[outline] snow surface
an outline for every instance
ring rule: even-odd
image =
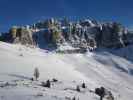
[[[123,49],[114,53],[111,53],[103,50],[95,52],[88,52],[85,54],[59,54],[48,52],[47,50],[43,50],[38,48],[31,48],[17,44],[11,44],[0,42],[0,100],[56,100],[69,100],[75,96],[78,100],[99,100],[99,96],[93,93],[94,89],[98,87],[103,86],[112,92],[116,100],[132,100],[133,96],[133,62],[124,57],[119,55],[123,55]],[[59,81],[55,83],[52,83],[52,87],[50,89],[40,86],[41,82],[48,79],[52,80],[54,78],[58,79]],[[40,74],[39,81],[30,81],[30,78],[33,77],[34,69],[36,67],[38,67]],[[77,85],[81,85],[82,82],[85,82],[87,86],[87,89],[81,89],[81,92],[75,91]],[[126,57],[130,56],[131,59],[130,54],[126,53]],[[127,48],[124,48],[125,52],[127,52]],[[4,86],[8,81],[8,85]],[[133,48],[132,46],[129,48]]]

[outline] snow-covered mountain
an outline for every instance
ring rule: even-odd
[[[115,22],[103,23],[93,20],[86,19],[73,22],[65,18],[61,20],[53,19],[54,18],[38,22],[32,25],[22,26],[13,26],[8,33],[2,33],[0,36],[0,45],[0,100],[38,100],[76,100],[94,100],[98,100],[101,98],[95,93],[97,88],[104,87],[106,92],[103,93],[105,96],[103,100],[132,100],[133,96],[133,37],[133,33],[129,31],[123,26],[120,24]],[[34,68],[38,68],[40,75],[38,81],[33,80],[34,74]],[[50,80],[51,88],[46,87],[47,80]],[[86,86],[84,89],[82,86],[84,82]],[[112,96],[114,99],[108,98]]]
[[[72,100],[73,97],[76,97],[76,100],[99,100],[99,96],[96,95],[93,91],[98,87],[103,86],[110,91],[111,91],[115,99],[113,100],[132,100],[133,96],[133,54],[132,56],[133,49],[132,45],[118,50],[104,49],[100,49],[93,52],[88,52],[84,54],[76,53],[78,54],[62,54],[53,52],[49,52],[48,50],[43,49],[26,47],[19,44],[11,44],[0,42],[0,100],[57,100]],[[42,87],[40,84],[48,79],[53,80],[51,79],[55,78],[59,81],[53,82],[51,88]],[[30,80],[33,75],[35,66],[39,69],[40,75],[38,81],[34,81]],[[81,88],[81,92],[78,92],[75,90],[77,85],[81,85],[84,81],[87,87],[86,89]]]

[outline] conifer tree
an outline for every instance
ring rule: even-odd
[[[38,68],[35,68],[34,71],[34,75],[36,81],[38,79],[40,74]]]

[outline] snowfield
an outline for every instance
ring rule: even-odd
[[[117,50],[112,51],[112,53],[102,50],[95,52],[89,52],[85,54],[59,54],[45,50],[37,48],[31,48],[17,44],[11,44],[0,42],[0,100],[72,100],[73,97],[76,97],[76,100],[99,100],[99,96],[92,92],[98,87],[103,86],[112,92],[116,100],[132,100],[133,96],[133,55],[132,57],[133,47],[131,46],[123,49]],[[41,86],[40,83],[49,79],[51,80],[54,78],[58,79],[58,82],[53,82],[51,88],[46,88]],[[32,81],[30,80],[33,76],[35,66],[39,69],[40,76],[38,81]],[[81,85],[85,81],[87,88],[85,89],[81,88],[81,92],[78,92],[75,90],[77,85]]]

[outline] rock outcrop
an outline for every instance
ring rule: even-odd
[[[20,43],[24,45],[29,44],[29,45],[33,45],[32,31],[28,28],[26,27],[13,27],[9,30],[11,31],[9,32],[12,36],[12,42],[15,43]]]
[[[62,20],[52,19],[54,18],[46,20],[45,20],[29,26],[23,27],[12,27],[7,35],[8,36],[3,35],[5,37],[4,40],[8,37],[8,41],[15,43],[20,43],[25,45],[27,44],[32,45],[36,45],[42,41],[41,45],[50,45],[58,47],[60,45],[64,45],[62,44],[67,43],[73,47],[78,48],[95,48],[99,47],[112,48],[120,48],[132,43],[133,43],[133,34],[120,24],[115,22],[107,23],[100,23],[94,20],[87,20],[89,19],[81,20],[76,22],[72,22],[66,19]],[[38,40],[39,35],[41,36],[41,40]],[[40,42],[36,42],[39,41],[41,41]]]

